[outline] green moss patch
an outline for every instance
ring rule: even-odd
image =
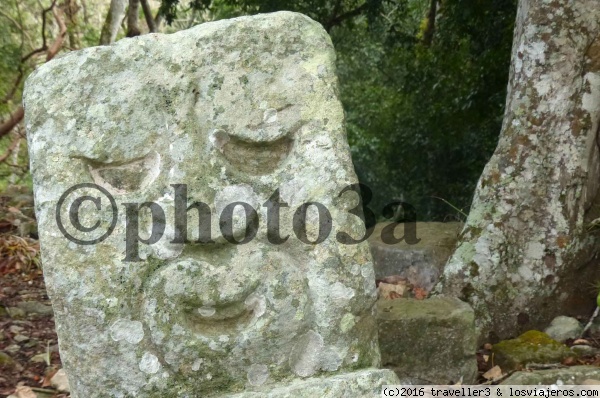
[[[499,365],[504,371],[519,369],[523,368],[528,364],[538,364],[559,363],[568,357],[576,356],[576,354],[565,345],[554,340],[545,333],[531,329],[515,339],[503,341],[493,346],[493,360],[495,365]]]

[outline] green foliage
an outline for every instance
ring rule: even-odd
[[[163,25],[162,31],[169,32],[187,28],[201,22],[243,15],[286,10],[301,12],[320,22],[330,33],[337,51],[341,98],[347,113],[347,130],[356,169],[361,181],[372,189],[374,196],[371,208],[376,212],[393,199],[414,204],[419,220],[462,219],[469,206],[476,182],[494,149],[501,126],[506,90],[517,0],[439,0],[432,42],[425,42],[425,32],[431,28],[428,16],[431,0],[162,0],[158,11],[169,25]],[[41,9],[50,5],[50,0],[8,0],[0,12],[0,123],[18,106],[21,98],[22,80],[9,100],[1,101],[12,92],[21,71],[24,77],[43,60],[43,53],[21,62],[24,55],[41,46]],[[82,47],[97,45],[109,0],[88,0],[86,9],[81,11],[75,20],[68,20],[69,34],[62,51],[75,49],[70,37]],[[52,14],[48,13],[46,33],[50,44],[57,30]],[[0,189],[7,184],[6,175],[14,177],[11,166],[0,165]],[[27,164],[23,143],[16,158],[22,166]],[[0,155],[5,154],[12,139],[5,138],[0,143]],[[59,0],[57,5],[63,8],[68,1]],[[81,0],[70,0],[81,6]]]
[[[415,0],[404,7],[386,7],[387,17],[373,23],[354,26],[354,35],[345,28],[333,33],[339,56],[339,71],[343,101],[348,114],[348,132],[356,168],[361,180],[372,188],[375,194],[375,202],[379,208],[393,197],[399,197],[416,206],[419,219],[445,220],[449,216],[460,218],[454,210],[434,197],[444,198],[461,209],[468,209],[478,178],[495,147],[501,127],[508,75],[516,0],[470,1],[447,0],[443,2],[437,18],[434,39],[430,46],[419,40],[421,27],[428,1]]]

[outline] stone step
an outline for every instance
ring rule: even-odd
[[[439,296],[423,300],[408,299],[381,300],[377,302],[377,318],[379,333],[379,343],[382,360],[382,366],[394,370],[403,384],[453,384],[460,382],[466,384],[475,383],[477,376],[476,349],[477,337],[474,321],[474,312],[468,304],[455,298]]]

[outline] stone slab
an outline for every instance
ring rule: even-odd
[[[377,318],[379,330],[379,341],[383,366],[394,370],[402,382],[413,384],[453,384],[461,381],[465,384],[475,383],[477,377],[476,348],[476,334],[473,311],[469,305],[455,298],[437,296],[425,300],[407,299],[379,300],[377,304]]]

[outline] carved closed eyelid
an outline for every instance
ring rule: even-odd
[[[83,157],[79,157],[87,164],[94,182],[113,193],[122,194],[142,190],[146,188],[155,180],[159,173],[161,157],[156,151],[151,151],[145,156],[128,160],[105,163]]]
[[[230,129],[226,127],[213,130],[210,136],[211,142],[233,169],[249,175],[264,175],[272,173],[280,167],[288,157],[292,150],[297,133],[305,123],[301,118],[298,105],[286,104],[275,108],[263,108],[262,120],[260,122]]]
[[[230,134],[223,130],[214,130],[211,136],[211,141],[232,168],[243,173],[251,175],[263,175],[272,173],[280,167],[290,154],[294,143],[293,134],[287,134],[270,141],[252,141]]]

